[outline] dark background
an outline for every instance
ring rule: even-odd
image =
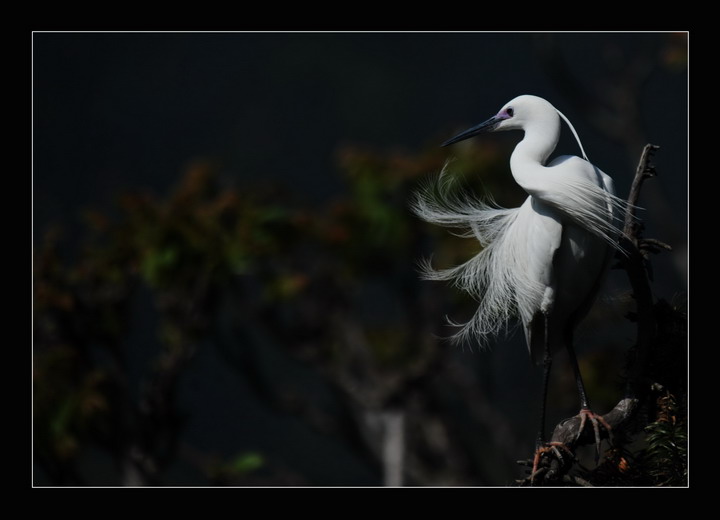
[[[54,225],[63,228],[63,253],[73,259],[82,236],[81,212],[89,208],[112,212],[117,195],[133,189],[164,195],[193,161],[208,160],[220,165],[219,183],[229,186],[271,182],[288,188],[310,205],[322,205],[347,192],[347,182],[337,171],[337,152],[342,146],[357,145],[383,152],[417,153],[492,115],[511,98],[526,93],[545,97],[574,122],[590,160],[615,179],[618,195],[625,197],[642,147],[647,141],[661,146],[655,158],[660,176],[646,184],[641,202],[647,216],[648,234],[671,244],[674,250],[654,260],[656,293],[670,299],[685,292],[687,280],[687,34],[660,33],[624,34],[412,33],[34,33],[33,42],[33,242],[37,247]],[[315,485],[379,485],[378,469],[364,460],[341,439],[309,430],[302,421],[264,405],[250,390],[244,377],[231,369],[213,349],[200,349],[178,386],[178,406],[189,418],[183,431],[184,455],[166,471],[164,484],[205,484],[192,462],[194,452],[210,452],[221,458],[254,451],[300,478],[297,483]],[[532,447],[536,417],[538,371],[529,365],[523,344],[516,338],[488,353],[456,349],[455,355],[478,367],[478,373],[494,373],[491,403],[510,419],[523,446]],[[135,306],[136,324],[127,340],[137,372],[150,359],[154,340],[148,324],[152,303],[140,295]],[[100,449],[88,447],[78,460],[89,484],[120,484],[116,468]],[[612,275],[603,303],[607,310],[627,287],[622,277]],[[506,484],[511,473],[499,470],[466,483]],[[580,153],[566,128],[557,152]],[[509,133],[485,138],[511,146],[520,135]],[[42,468],[35,467],[35,484],[53,484]],[[321,395],[328,390],[305,374],[308,386]],[[621,332],[631,342],[632,330]]]

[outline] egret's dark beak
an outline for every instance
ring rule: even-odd
[[[504,119],[498,116],[493,116],[493,117],[482,123],[471,128],[444,142],[441,146],[447,146],[470,138],[484,132],[492,131],[498,123]]]

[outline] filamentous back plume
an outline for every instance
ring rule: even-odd
[[[538,297],[543,288],[530,279],[522,280],[517,278],[516,274],[528,271],[516,262],[522,262],[522,257],[514,254],[515,234],[523,230],[513,227],[519,209],[506,209],[496,206],[492,200],[485,202],[464,191],[448,173],[446,164],[439,176],[423,185],[416,193],[411,205],[413,211],[426,222],[462,230],[460,236],[476,238],[482,248],[478,254],[459,266],[438,270],[433,268],[428,258],[420,262],[421,277],[427,280],[452,282],[454,286],[470,294],[478,303],[478,308],[470,321],[463,325],[448,321],[460,330],[450,338],[457,343],[467,343],[474,339],[484,346],[488,338],[500,332],[517,312],[517,299]]]
[[[448,319],[449,324],[460,329],[449,338],[458,343],[468,343],[475,339],[484,347],[490,338],[505,330],[512,318],[522,314],[522,304],[541,300],[545,286],[535,278],[531,260],[521,248],[530,239],[527,234],[533,231],[523,224],[516,225],[531,210],[532,198],[528,198],[523,206],[508,209],[499,207],[491,197],[483,201],[463,187],[450,171],[448,160],[438,176],[425,182],[414,195],[410,205],[414,213],[427,222],[459,230],[458,236],[476,239],[482,248],[476,255],[461,265],[446,269],[434,269],[429,258],[420,261],[421,278],[428,280],[451,282],[454,286],[470,294],[478,303],[478,308],[470,320],[462,325]],[[619,228],[627,203],[596,185],[576,178],[558,179],[548,178],[548,195],[545,199],[570,220],[582,228],[599,237],[614,248],[618,247]],[[553,197],[551,193],[564,193],[562,197]]]

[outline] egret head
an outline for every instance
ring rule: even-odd
[[[489,119],[463,132],[443,143],[442,146],[453,144],[485,132],[520,129],[526,130],[529,125],[550,125],[559,130],[560,121],[558,111],[548,102],[542,98],[530,95],[520,95],[504,105],[498,113]]]

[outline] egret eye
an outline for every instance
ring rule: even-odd
[[[513,117],[514,113],[514,109],[512,107],[508,107],[506,111],[506,112],[509,117]]]

